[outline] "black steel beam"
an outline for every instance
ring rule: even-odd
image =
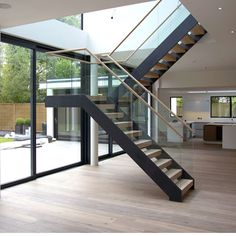
[[[65,96],[50,96],[46,97],[46,107],[80,107],[84,109],[106,132],[111,135],[111,136],[121,147],[139,166],[165,193],[169,196],[170,200],[177,201],[182,201],[182,196],[181,191],[161,170],[148,158],[146,156],[123,132],[113,123],[111,119],[106,116],[86,95],[69,95]]]

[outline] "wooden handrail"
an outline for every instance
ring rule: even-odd
[[[59,53],[62,53],[74,51],[85,51],[89,53],[97,62],[105,68],[125,86],[128,90],[140,100],[141,100],[144,105],[146,106],[158,117],[172,130],[180,137],[183,138],[183,134],[182,136],[175,128],[171,126],[167,120],[151,106],[128,85],[121,79],[120,79],[118,75],[114,72],[103,62],[94,54],[92,52],[85,48],[80,48],[82,49],[69,49],[54,51],[47,52],[47,54],[51,55],[55,55],[60,56]],[[112,60],[113,58],[109,56]]]
[[[134,32],[136,28],[138,28],[139,25],[150,15],[153,11],[162,1],[163,0],[159,0],[159,2],[147,13],[135,27],[129,32],[126,36],[113,50],[113,51],[108,54],[111,55],[112,55],[121,44]]]
[[[123,67],[113,58],[109,55],[105,55],[112,60],[115,65],[116,65],[123,71],[137,84],[152,97],[166,109],[171,114],[186,127],[189,131],[193,132],[193,130],[181,119],[174,113],[159,99],[151,92],[144,86],[132,75]]]

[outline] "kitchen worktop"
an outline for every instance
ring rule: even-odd
[[[205,125],[204,126],[204,141],[207,143],[222,143],[222,148],[229,149],[236,149],[236,123],[234,122],[218,122],[214,123],[209,123]]]

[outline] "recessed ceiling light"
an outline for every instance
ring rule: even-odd
[[[221,12],[222,8],[223,7],[218,7],[218,11],[219,9]]]
[[[230,33],[233,34],[236,32],[234,30],[230,30]]]
[[[11,5],[6,3],[0,3],[0,9],[10,9],[11,7]]]

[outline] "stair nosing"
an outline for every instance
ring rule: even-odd
[[[172,159],[157,159],[157,160],[153,162],[157,165],[157,168],[158,166],[161,170],[162,169],[168,166],[172,163]],[[162,162],[164,162],[159,165],[158,164],[159,162],[163,161]],[[165,163],[164,161],[165,160]]]
[[[179,189],[181,190],[183,196],[184,195],[188,192],[188,191],[193,185],[193,180],[191,179],[180,179],[176,184]],[[182,185],[185,185],[181,187],[180,185],[179,187],[180,183],[184,182],[184,181],[186,182]]]
[[[158,157],[161,153],[162,150],[160,149],[146,149],[148,150],[144,151],[145,155],[151,158],[156,157]]]
[[[173,180],[179,178],[182,174],[182,169],[176,169],[172,168],[174,169],[170,169],[164,173],[167,175],[171,180]],[[170,174],[172,170],[173,171],[175,172],[173,173],[171,174],[173,175]]]

